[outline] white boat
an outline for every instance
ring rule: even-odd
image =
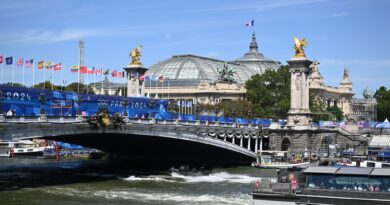
[[[293,160],[286,160],[287,152],[285,151],[260,151],[259,154],[260,154],[259,159],[259,163],[255,164],[253,164],[253,166],[261,168],[279,169],[284,168],[304,168],[309,166],[311,162],[307,161],[302,162],[301,160],[291,161]]]
[[[263,168],[277,169],[288,168],[305,168],[309,166],[310,164],[310,162],[295,163],[277,162],[269,162],[271,163],[267,163],[259,164],[258,167]]]
[[[366,167],[383,168],[389,168],[390,166],[390,162],[376,161],[369,160],[365,160],[360,162],[358,161],[352,161],[347,163],[345,162],[337,162],[336,165],[337,166],[357,167]]]
[[[54,148],[51,146],[45,146],[45,141],[41,140],[36,140],[30,141],[32,140],[15,140],[13,141],[3,140],[1,141],[0,142],[0,157],[11,157],[11,151],[13,148],[13,150],[14,155],[35,156],[43,156],[43,153],[45,149],[50,149]]]

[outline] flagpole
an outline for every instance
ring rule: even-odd
[[[54,71],[54,67],[52,65],[51,70],[51,91],[53,91],[54,85],[53,87],[54,78],[53,80],[54,76],[53,75]]]
[[[63,73],[62,66],[61,64],[60,77],[60,89],[61,87],[60,91],[62,92],[62,88],[64,84],[63,77]],[[62,110],[62,105],[61,108]]]
[[[102,73],[101,74],[101,95],[105,94],[103,93],[104,91],[104,87],[103,82],[104,76],[103,69],[101,69]]]
[[[23,78],[23,83],[22,83],[24,87],[25,83],[25,74],[24,63],[22,62],[23,63],[22,66],[22,71],[23,75],[22,80]]]
[[[2,71],[1,80],[2,85],[4,82],[3,75],[4,77],[4,71],[3,73],[4,69],[4,62],[2,62],[2,69],[1,73]]]
[[[78,95],[80,92],[80,73],[81,67],[79,63],[78,72]]]
[[[94,81],[93,79],[94,83],[94,93],[96,89],[96,72],[94,68],[94,74],[93,72],[94,76]]]
[[[46,64],[43,60],[43,66],[44,78],[43,89],[45,89],[46,73]]]
[[[11,86],[13,86],[13,82],[14,82],[14,62],[12,61],[12,81],[11,81]],[[12,59],[13,60],[13,59]]]
[[[35,80],[35,69],[34,60],[32,64],[34,65],[32,65],[33,67],[33,81],[32,88],[34,88]]]
[[[87,68],[87,81],[85,85],[86,85],[86,93],[87,95],[88,91],[89,85],[88,87],[89,81],[89,72]]]

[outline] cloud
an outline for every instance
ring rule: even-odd
[[[87,37],[103,35],[106,33],[98,30],[88,29],[68,29],[56,31],[54,30],[43,30],[31,29],[23,32],[18,31],[14,33],[0,33],[0,43],[23,43],[27,42],[32,43],[43,43],[58,42],[72,40],[79,39]]]
[[[331,17],[341,17],[349,15],[349,13],[347,12],[337,12],[339,13],[335,13],[330,16]]]
[[[114,28],[116,29],[105,28],[107,29],[81,28],[68,28],[60,30],[38,29],[29,29],[21,31],[22,30],[16,30],[12,32],[0,32],[0,44],[11,43],[44,43],[59,42],[68,41],[86,38],[93,37],[101,37],[130,36],[134,36],[141,35],[143,36],[148,35],[150,28],[141,28],[136,30],[132,29]]]
[[[262,1],[258,3],[253,3],[253,2],[246,4],[241,4],[231,5],[223,7],[213,8],[203,9],[185,10],[182,12],[212,12],[237,11],[242,11],[251,12],[249,11],[255,12],[259,11],[270,10],[285,7],[289,7],[302,5],[320,3],[328,1],[329,0],[298,0],[294,1],[288,0],[278,0],[274,1]]]

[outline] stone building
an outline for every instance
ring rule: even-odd
[[[280,62],[268,58],[258,51],[255,33],[253,33],[248,52],[244,56],[233,61],[225,61],[212,58],[193,55],[175,55],[168,59],[159,62],[151,66],[145,75],[163,78],[160,80],[150,80],[146,79],[145,84],[145,93],[151,97],[167,98],[177,100],[192,100],[196,103],[209,104],[216,104],[224,100],[239,100],[245,97],[246,90],[244,86],[246,81],[256,74],[261,74],[268,69],[276,69],[280,67]],[[233,81],[229,82],[223,82],[219,80],[220,77],[218,72],[226,63],[228,67],[234,71],[233,76]]]
[[[325,107],[336,106],[340,108],[346,116],[350,115],[352,114],[351,103],[352,98],[354,94],[352,91],[352,84],[349,79],[349,75],[347,69],[344,70],[344,75],[339,87],[327,86],[324,82],[324,80],[319,70],[319,61],[314,61],[310,67],[311,68],[311,72],[308,78],[308,82],[310,91],[310,93],[314,94],[314,97],[317,102],[325,106]]]

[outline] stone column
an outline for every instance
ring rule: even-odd
[[[288,113],[288,122],[287,126],[310,126],[308,117],[309,117],[311,113],[309,107],[309,88],[307,80],[308,76],[310,72],[310,65],[313,63],[305,57],[295,57],[288,61],[290,67],[291,79],[291,105],[290,109]]]

